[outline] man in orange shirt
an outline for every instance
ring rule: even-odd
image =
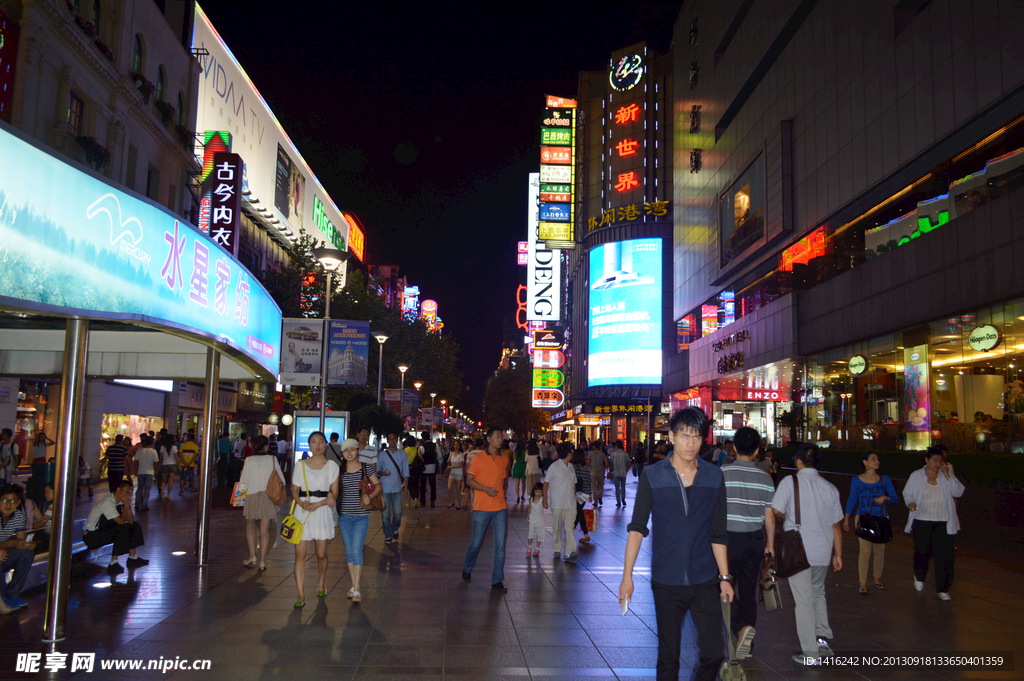
[[[506,594],[507,590],[503,583],[503,572],[506,548],[508,513],[504,490],[510,459],[501,452],[503,433],[499,427],[490,427],[486,433],[487,450],[476,453],[466,473],[466,485],[477,492],[473,495],[472,536],[466,552],[462,576],[463,580],[469,582],[489,523],[493,529],[495,547],[492,575],[492,589]]]

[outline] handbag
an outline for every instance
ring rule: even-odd
[[[774,560],[771,554],[766,553],[763,562],[758,586],[759,588],[759,602],[763,604],[766,611],[774,611],[783,608],[782,601],[781,591],[778,584],[777,575],[774,566]]]
[[[586,524],[587,533],[596,531],[598,528],[598,513],[597,509],[584,509],[583,511]]]
[[[231,503],[231,507],[243,507],[244,505],[247,494],[247,485],[240,482],[236,482],[232,490]]]
[[[272,470],[267,485],[266,492],[269,499],[274,505],[279,506],[285,502],[286,496],[285,487],[277,470]]]
[[[872,543],[883,544],[891,542],[893,537],[892,532],[891,523],[888,517],[868,514],[860,514],[857,519],[857,525],[855,533],[857,537]]]
[[[362,477],[359,484],[359,500],[361,508],[370,511],[383,511],[387,507],[382,495],[372,496],[375,490],[375,487],[370,479],[366,475],[366,465],[362,464],[361,468],[362,472]],[[369,497],[369,503],[364,503],[364,495]]]
[[[289,514],[282,520],[280,535],[284,540],[292,544],[298,544],[302,539],[304,529],[303,524],[294,514],[296,505],[294,498]],[[300,462],[303,469],[303,479],[306,491],[308,491],[308,483],[306,480],[306,469],[305,462]]]
[[[787,578],[809,568],[810,566],[799,530],[801,524],[800,499],[798,477],[795,473],[793,477],[796,529],[782,532],[777,535],[774,540],[775,556],[775,569],[778,577]]]

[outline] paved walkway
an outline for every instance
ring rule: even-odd
[[[470,584],[461,582],[460,573],[470,525],[469,513],[445,509],[447,497],[439,496],[437,509],[407,509],[398,546],[384,546],[378,514],[372,518],[366,549],[361,604],[353,605],[344,597],[349,585],[340,538],[329,544],[328,596],[321,600],[307,596],[306,608],[296,611],[292,547],[282,542],[271,551],[266,572],[241,567],[246,552],[241,511],[226,508],[226,490],[216,490],[210,566],[199,571],[192,566],[196,502],[187,495],[157,504],[141,520],[147,531],[147,546],[139,552],[152,564],[111,578],[100,565],[77,570],[72,581],[67,640],[59,651],[97,653],[96,671],[74,676],[83,679],[288,679],[471,680],[653,679],[657,644],[652,598],[647,581],[650,543],[641,552],[631,613],[623,617],[616,602],[629,513],[616,510],[609,483],[598,530],[575,566],[553,559],[550,533],[538,559],[525,557],[526,505],[512,506],[504,596],[489,590],[490,534]],[[1017,650],[1017,672],[965,672],[922,668],[885,673],[876,669],[802,670],[790,660],[797,647],[791,599],[787,591],[784,612],[759,613],[754,657],[744,662],[748,679],[812,678],[859,679],[1024,678],[1024,646],[1020,643],[1024,610],[1024,564],[1019,553],[967,536],[960,538],[952,603],[939,602],[930,579],[923,594],[912,590],[910,539],[901,533],[888,548],[885,576],[889,589],[862,597],[857,594],[856,540],[847,536],[844,571],[828,575],[827,590],[836,652],[911,651],[934,654],[962,651]],[[26,594],[30,608],[0,619],[0,679],[34,678],[14,671],[18,652],[47,652],[40,642],[45,596],[40,588]],[[210,671],[100,671],[100,660],[158,659],[210,660]],[[684,633],[682,678],[691,678],[696,652],[692,627]],[[307,565],[307,594],[315,593],[316,565],[313,557]],[[631,507],[636,484],[631,477],[627,488]]]

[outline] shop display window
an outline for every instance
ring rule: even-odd
[[[116,414],[104,414],[101,432],[101,447],[104,452],[119,434],[130,440],[131,444],[137,444],[141,441],[141,437],[151,431],[157,433],[166,426],[163,417]]]

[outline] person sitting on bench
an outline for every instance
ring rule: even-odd
[[[108,570],[112,572],[122,572],[124,568],[120,567],[118,560],[119,556],[126,552],[130,555],[126,563],[129,568],[145,566],[150,562],[137,556],[136,549],[144,544],[143,529],[135,519],[131,507],[132,481],[126,480],[120,483],[113,494],[109,494],[96,503],[90,511],[84,528],[83,541],[91,550],[112,543],[113,548]]]

